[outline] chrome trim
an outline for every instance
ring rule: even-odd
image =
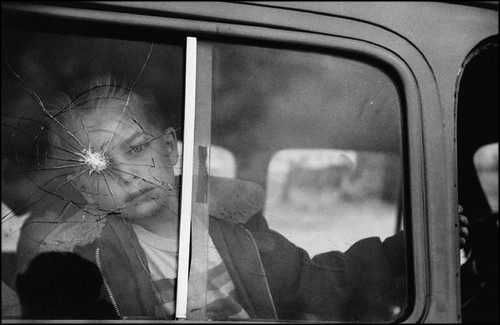
[[[188,283],[191,233],[193,178],[194,154],[195,113],[196,78],[197,40],[195,37],[187,37],[186,42],[186,60],[185,83],[185,98],[183,152],[181,204],[179,226],[179,240],[177,284],[176,299],[176,306],[175,315],[176,319],[186,319],[187,315]]]

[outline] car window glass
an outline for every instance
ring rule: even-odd
[[[244,224],[249,232],[240,240],[252,240],[256,244],[238,252],[239,260],[228,259],[250,280],[242,285],[262,291],[261,306],[274,306],[280,318],[295,320],[357,320],[389,322],[398,318],[406,307],[405,277],[400,277],[398,287],[377,304],[368,303],[357,295],[362,291],[377,295],[378,288],[365,287],[346,299],[351,307],[345,308],[329,304],[330,300],[343,301],[336,293],[353,288],[332,285],[334,278],[342,282],[334,271],[347,267],[342,260],[356,251],[374,255],[360,247],[375,247],[399,230],[398,212],[402,202],[401,106],[397,87],[388,75],[374,65],[351,58],[345,53],[324,53],[221,43],[214,43],[213,48],[213,63],[211,119],[211,143],[231,151],[237,164],[235,178],[229,181],[225,178],[211,179],[211,188],[227,188],[225,202],[230,202],[234,213],[211,209],[211,218],[223,228],[232,224]],[[287,291],[279,283],[280,274],[287,272],[294,274],[309,264],[332,269],[321,276],[303,279],[305,288],[325,291],[310,298],[306,293]],[[240,301],[247,314],[243,315],[239,307],[231,317],[245,319],[272,318],[273,311],[257,316]],[[299,252],[297,245],[308,253],[303,262],[294,265],[292,255]],[[210,192],[208,202],[219,204],[221,197]],[[379,271],[365,269],[358,277],[374,275]],[[207,314],[208,319],[221,319],[228,315]],[[257,247],[261,261],[251,259]],[[369,245],[367,241],[356,242],[367,237],[373,238]],[[321,290],[315,280],[324,283]],[[300,284],[291,281],[291,289]],[[264,274],[259,268],[259,262],[263,264]],[[245,294],[252,295],[254,291],[249,289]],[[318,270],[313,267],[309,276]],[[399,247],[404,251],[404,240]],[[235,250],[246,246],[236,245]]]
[[[87,314],[71,314],[71,307],[48,308],[52,298],[64,305],[64,289],[52,290],[40,289],[40,296],[35,295],[36,288],[44,285],[58,287],[52,282],[72,277],[74,273],[60,271],[59,279],[54,279],[58,267],[63,268],[65,264],[82,262],[67,255],[44,255],[48,252],[77,253],[96,264],[100,268],[103,290],[113,297],[127,296],[127,286],[134,284],[150,289],[152,313],[161,318],[173,319],[172,302],[175,293],[177,230],[175,226],[166,227],[168,220],[176,220],[180,169],[176,140],[182,141],[184,57],[184,43],[174,38],[166,43],[144,42],[70,33],[72,28],[65,30],[66,34],[32,31],[28,29],[2,28],[2,281],[12,288],[16,287],[16,274],[25,274],[33,266],[33,278],[21,282],[34,284],[17,287],[19,296],[34,301],[26,305],[33,318],[111,318],[128,315],[122,313],[128,303],[137,308],[142,302],[133,300],[101,308],[97,306]],[[111,237],[102,234],[113,228],[117,237],[112,241],[132,258],[131,268],[109,263],[109,259],[126,260],[124,255],[108,255],[110,246],[94,247],[98,240]],[[136,280],[113,286],[108,281],[116,276]],[[138,282],[138,268],[144,272],[143,265],[150,272],[144,273],[145,286]],[[163,219],[151,224],[152,216],[162,214]],[[163,258],[158,258],[157,251],[169,251]],[[39,272],[43,265],[54,271]],[[82,301],[80,313],[87,307]],[[73,285],[90,280],[82,276],[82,281]],[[41,311],[36,309],[38,305],[44,306]]]
[[[395,234],[397,219],[397,208],[400,192],[399,160],[396,156],[379,153],[328,149],[290,149],[276,153],[270,162],[264,213],[271,227],[284,235],[313,256],[334,249],[344,252],[357,241],[366,237],[377,236],[383,239]],[[306,232],[307,227],[312,230]]]

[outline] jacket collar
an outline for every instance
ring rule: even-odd
[[[210,177],[209,194],[209,213],[212,217],[234,223],[244,224],[253,216],[262,210],[264,203],[264,191],[262,187],[256,183],[242,180],[218,177]]]

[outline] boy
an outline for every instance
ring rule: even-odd
[[[109,297],[119,317],[145,317],[171,319],[174,313],[177,258],[179,183],[173,170],[178,158],[176,134],[172,127],[161,127],[154,116],[156,103],[104,78],[97,78],[89,88],[64,104],[64,110],[58,114],[52,126],[60,129],[49,137],[53,157],[79,162],[66,177],[66,183],[82,195],[86,204],[76,219],[82,221],[60,223],[43,241],[40,250],[72,250],[98,265]],[[405,259],[403,233],[393,236],[381,243],[379,239],[369,238],[354,244],[345,254],[334,252],[323,254],[311,260],[307,254],[277,233],[269,229],[261,213],[260,191],[248,184],[235,186],[233,182],[212,177],[210,194],[215,200],[236,208],[243,215],[233,219],[224,209],[210,209],[207,276],[207,296],[206,317],[213,320],[232,319],[304,319],[350,321],[385,321],[394,319],[405,306]],[[231,192],[237,187],[248,192],[243,197],[249,200],[229,202]]]

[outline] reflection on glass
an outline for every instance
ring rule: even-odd
[[[406,280],[404,232],[397,233],[402,181],[401,161],[400,106],[397,90],[390,78],[380,70],[371,65],[339,56],[241,45],[214,44],[213,89],[211,143],[231,151],[237,165],[235,179],[231,180],[232,190],[225,193],[210,191],[209,202],[218,201],[223,197],[233,208],[232,213],[211,209],[210,236],[226,267],[230,279],[229,304],[241,306],[250,319],[268,319],[391,322],[402,316],[406,307]],[[239,309],[237,314],[206,314],[209,319],[244,318]],[[211,188],[219,186],[226,178],[211,178]]]
[[[177,257],[179,181],[177,139],[182,116],[183,45],[167,45],[32,32],[10,29],[3,34],[2,90],[6,90],[2,103],[2,243],[9,243],[7,250],[2,249],[2,261],[8,261],[7,273],[2,272],[2,281],[18,292],[24,318],[37,319],[67,318],[72,319],[106,319],[143,317],[173,319]],[[74,281],[84,285],[80,290]],[[101,290],[107,294],[99,296]]]
[[[478,149],[474,155],[474,163],[482,186],[491,208],[493,212],[498,212],[498,143],[491,143],[493,144],[486,145]]]
[[[382,240],[394,234],[399,191],[398,185],[400,181],[398,173],[399,161],[397,156],[378,153],[327,149],[290,149],[276,153],[269,165],[264,214],[271,228],[278,231],[312,256],[333,250],[345,251],[358,240],[372,236],[377,236]],[[312,230],[303,231],[308,228]]]
[[[236,175],[236,163],[233,156],[229,150],[213,145],[211,146],[210,161],[210,175],[219,177],[234,178]]]

